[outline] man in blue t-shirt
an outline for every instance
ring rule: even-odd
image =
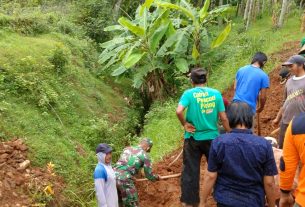
[[[274,176],[278,174],[272,147],[268,140],[253,134],[251,129],[253,124],[253,115],[252,110],[248,104],[243,102],[235,102],[228,107],[227,114],[230,126],[232,129],[231,133],[224,134],[213,140],[210,151],[208,163],[208,170],[205,174],[204,189],[202,196],[203,202],[201,206],[206,207],[207,199],[214,187],[213,195],[217,203],[217,207],[261,207],[265,206],[265,197],[267,198],[268,206],[275,206],[275,198],[274,191],[275,185]]]
[[[235,91],[235,95],[232,102],[244,102],[248,104],[251,108],[253,113],[259,113],[263,111],[266,102],[267,96],[267,90],[270,86],[269,76],[262,70],[267,61],[267,56],[261,52],[257,52],[253,58],[251,64],[243,67],[239,69],[237,73],[234,87]],[[257,101],[259,101],[259,105],[257,108]]]
[[[205,86],[207,75],[205,70],[198,68],[192,70],[190,79],[194,87],[185,91],[180,100],[176,111],[178,118],[185,130],[184,139],[185,137],[183,153],[183,166],[181,182],[181,201],[184,205],[193,207],[198,206],[200,202],[199,195],[200,167],[201,159],[204,154],[208,160],[211,141],[219,135],[218,126],[217,126],[219,117],[220,118],[226,131],[230,131],[229,124],[225,112],[225,106],[220,92],[214,89]],[[184,115],[184,110],[187,110],[185,117]]]

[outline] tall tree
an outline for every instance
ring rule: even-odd
[[[304,10],[302,18],[301,28],[301,32],[305,32],[305,10]]]
[[[249,10],[247,15],[247,19],[246,30],[248,30],[251,20],[251,16],[254,4],[254,0],[248,0],[250,1],[249,5],[249,9],[247,10]]]
[[[278,27],[282,27],[284,22],[285,16],[287,12],[288,4],[288,0],[283,0],[282,5],[281,11],[278,23]]]
[[[113,13],[114,22],[115,20],[116,22],[118,18],[120,14],[120,12],[121,6],[123,2],[123,0],[117,0],[114,6]]]
[[[245,22],[246,22],[248,15],[250,3],[251,0],[246,0],[246,5],[244,13],[244,18],[243,18]]]

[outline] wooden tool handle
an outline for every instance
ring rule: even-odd
[[[260,113],[257,113],[257,124],[258,136],[261,136],[261,132],[260,119]]]
[[[166,179],[180,177],[181,175],[181,173],[178,173],[176,174],[164,176],[160,176],[160,180],[165,180]],[[148,180],[147,178],[142,178],[144,179],[136,179],[137,182],[149,181]]]
[[[177,156],[169,165],[169,168],[171,166],[179,159],[183,152],[183,148],[181,151]]]
[[[271,132],[270,135],[272,136],[279,132],[280,130],[280,128],[277,128],[277,129]]]

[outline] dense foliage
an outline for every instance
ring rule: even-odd
[[[142,92],[153,100],[162,98],[175,93],[176,88],[179,83],[178,78],[183,74],[187,74],[192,67],[201,66],[204,55],[208,51],[221,45],[228,35],[231,29],[231,23],[229,23],[219,35],[215,38],[208,31],[216,17],[223,16],[232,9],[228,6],[222,6],[209,11],[210,1],[206,1],[204,5],[201,9],[194,7],[185,0],[181,0],[179,4],[147,0],[144,4],[139,7],[133,20],[122,17],[118,20],[119,25],[115,25],[105,28],[106,31],[121,31],[111,40],[100,45],[104,50],[100,56],[100,64],[105,64],[102,70],[112,70],[112,76],[118,76],[127,73],[132,75],[133,79],[133,87],[140,88]]]

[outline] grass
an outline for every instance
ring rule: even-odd
[[[87,59],[86,54],[92,57],[97,56],[96,51],[92,50],[90,43],[85,40],[74,39],[66,35],[56,33],[31,37],[25,36],[0,29],[0,66],[1,70],[0,75],[0,132],[1,140],[9,139],[13,137],[22,137],[29,146],[31,159],[34,165],[43,167],[49,162],[54,163],[58,174],[64,177],[67,185],[65,190],[68,200],[72,202],[71,206],[95,206],[91,202],[93,195],[92,173],[96,163],[94,155],[95,147],[99,142],[107,142],[116,148],[115,157],[119,155],[121,148],[125,146],[129,138],[127,134],[131,132],[137,122],[137,113],[128,107],[124,99],[125,95],[120,91],[114,89],[114,87],[104,83],[91,72],[94,68],[86,66]],[[54,50],[58,45],[70,54],[67,56],[68,62],[63,69],[63,73],[58,74],[48,59],[54,55]]]
[[[281,49],[284,43],[291,41],[299,41],[303,36],[303,34],[299,32],[300,24],[298,17],[290,17],[283,28],[278,30],[272,29],[271,18],[264,18],[255,22],[247,32],[241,33],[242,23],[240,20],[235,21],[232,31],[225,43],[220,47],[211,53],[207,54],[206,68],[209,68],[210,73],[209,76],[208,85],[221,91],[225,90],[231,86],[234,80],[237,70],[251,61],[251,58],[256,51],[262,51],[270,55],[271,54]],[[158,104],[154,105],[152,109],[147,116],[147,120],[144,129],[143,135],[152,138],[157,143],[151,152],[151,156],[154,161],[158,161],[162,159],[162,157],[175,149],[182,144],[180,141],[183,136],[183,130],[174,112],[179,101],[171,100],[162,105]],[[268,62],[265,69],[268,72],[272,71],[277,62]]]

